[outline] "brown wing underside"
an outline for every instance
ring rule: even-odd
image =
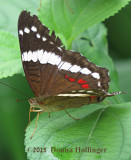
[[[75,90],[87,89],[87,84],[89,89],[100,89],[106,91],[108,90],[108,85],[109,81],[108,70],[104,68],[99,67],[94,64],[81,55],[80,53],[66,50],[65,49],[64,47],[61,47],[62,43],[58,37],[56,37],[54,32],[53,31],[51,35],[49,35],[49,29],[43,25],[42,24],[39,20],[37,16],[31,16],[29,12],[27,14],[27,11],[23,11],[20,15],[18,23],[18,34],[20,30],[21,31],[23,32],[23,36],[19,34],[19,39],[21,52],[21,56],[23,56],[23,53],[26,52],[28,53],[30,51],[35,52],[41,49],[43,49],[43,51],[54,53],[58,56],[61,57],[61,62],[63,62],[63,64],[59,63],[58,65],[53,65],[47,62],[46,64],[41,64],[39,60],[35,62],[31,61],[22,61],[25,74],[29,84],[35,95],[36,96],[50,96],[56,94],[67,92]],[[90,70],[92,72],[89,74],[85,74],[87,73],[82,74],[81,71],[84,67]],[[71,63],[71,67],[67,70],[64,66],[64,69],[60,69],[67,63]],[[98,79],[93,77],[92,73],[99,73],[99,77]],[[37,32],[33,32],[31,29],[32,26],[34,26],[37,28]],[[24,31],[25,28],[28,28],[30,32],[29,34],[25,32]],[[80,67],[80,68],[81,69],[76,72],[75,66]],[[84,83],[79,83],[78,84],[79,80],[87,81]],[[43,41],[42,39],[43,35],[46,39],[46,41]],[[36,38],[37,34],[39,34],[41,38]]]

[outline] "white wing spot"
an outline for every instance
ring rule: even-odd
[[[32,57],[32,51],[29,51],[28,54],[28,62],[31,61]]]
[[[99,88],[101,86],[101,82],[99,80],[98,84]]]
[[[38,50],[38,59],[40,62],[43,55],[43,50]]]
[[[86,94],[57,94],[59,95],[55,95],[57,96],[70,97],[86,97],[90,95]]]
[[[50,42],[50,44],[53,44],[53,42]]]
[[[87,93],[94,93],[94,91],[87,91]]]
[[[41,40],[46,41],[46,38],[44,37],[41,38],[43,39]]]
[[[36,34],[37,38],[40,38],[40,34],[36,33],[38,34]]]
[[[59,56],[56,61],[56,65],[58,66],[59,65],[61,61],[61,57]]]
[[[72,66],[69,70],[74,73],[76,73],[80,71],[81,67],[76,65]]]
[[[25,33],[29,33],[31,31],[26,27],[25,26],[24,31]]]
[[[61,51],[63,50],[59,47],[56,47]]]
[[[31,29],[33,32],[37,32],[37,28],[34,26],[32,26]]]
[[[23,35],[23,31],[21,30],[19,30],[19,34],[22,35]]]
[[[23,56],[24,61],[27,61],[28,59],[28,55],[26,51],[25,53],[24,51]]]
[[[45,51],[40,61],[41,64],[45,64],[49,62],[48,61],[51,55],[51,52],[49,52]]]
[[[100,77],[99,73],[94,72],[93,74],[92,72],[92,75],[94,78],[99,79]]]
[[[80,71],[82,74],[86,74],[87,75],[91,73],[91,72],[88,68],[84,68]]]
[[[51,55],[48,62],[49,63],[53,65],[59,64],[61,60],[61,58],[57,55],[54,54],[56,53],[51,53]]]
[[[64,62],[62,66],[60,68],[58,67],[60,69],[67,70],[72,66],[71,63],[65,62]]]
[[[77,92],[85,92],[85,90],[80,90]]]
[[[22,53],[22,61],[24,61],[24,55]]]
[[[37,61],[38,53],[38,51],[34,51],[32,55],[32,61],[35,62]]]

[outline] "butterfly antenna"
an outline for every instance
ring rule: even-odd
[[[2,84],[16,91],[17,92],[18,92],[23,95],[30,98],[28,95],[19,90],[8,85],[2,82],[0,82]],[[16,101],[21,101],[19,100],[18,100]]]
[[[118,94],[126,94],[128,92],[116,92],[112,93],[108,93],[107,92],[106,97],[110,97]]]
[[[29,99],[24,99],[20,100],[16,99],[16,102],[23,101],[27,100],[26,101]]]

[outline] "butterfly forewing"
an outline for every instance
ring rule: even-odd
[[[40,96],[49,96],[67,92],[76,91],[84,89],[97,90],[97,91],[102,90],[107,92],[108,88],[109,78],[108,74],[108,70],[104,68],[96,66],[96,65],[89,61],[83,56],[77,52],[66,50],[62,47],[62,43],[60,39],[56,37],[54,31],[49,36],[49,29],[43,25],[40,21],[36,15],[31,16],[29,11],[23,11],[20,15],[18,23],[18,31],[21,53],[21,55],[24,71],[31,88],[37,97]]]
[[[63,45],[62,44],[59,38],[56,38],[54,33],[53,31],[51,36],[49,36],[49,29],[46,27],[42,25],[42,24],[35,15],[31,16],[29,11],[27,14],[27,11],[23,11],[19,16],[18,27],[19,40],[20,44],[21,54],[23,66],[25,73],[25,74],[30,85],[36,96],[38,96],[42,94],[47,94],[44,92],[44,88],[40,87],[43,85],[46,86],[47,80],[50,75],[49,73],[53,70],[57,70],[53,68],[57,67],[55,66],[47,64],[48,61],[51,57],[51,53],[55,53],[57,57],[62,56],[62,50],[59,46]],[[46,58],[41,58],[44,57]]]

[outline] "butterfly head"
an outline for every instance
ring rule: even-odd
[[[37,104],[36,98],[30,98],[28,101],[31,107],[37,108],[38,106],[38,102]]]
[[[97,98],[97,102],[99,102],[103,101],[106,97],[104,96],[100,96],[98,97]]]

